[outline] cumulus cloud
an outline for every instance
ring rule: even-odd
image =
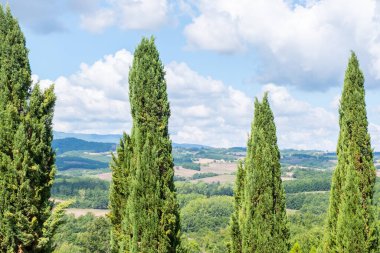
[[[244,93],[210,77],[206,77],[199,74],[190,68],[187,64],[183,63],[172,62],[166,66],[166,76],[168,87],[169,98],[171,102],[172,116],[170,126],[173,140],[177,142],[183,142],[187,143],[195,142],[208,145],[221,147],[245,145],[251,119],[253,108],[252,100]]]
[[[104,0],[106,1],[101,1],[97,4],[98,8],[93,8],[90,10],[81,14],[81,27],[91,32],[101,32],[105,29],[113,25],[115,25],[123,29],[145,29],[150,30],[158,27],[166,22],[169,5],[167,0]]]
[[[197,143],[215,146],[233,146],[245,144],[252,114],[252,107],[251,100],[242,92],[211,78],[202,76],[183,63],[172,62],[165,67],[172,114],[170,125],[170,130],[173,141],[184,143]],[[133,57],[131,53],[125,50],[121,50],[112,55],[108,55],[90,65],[82,64],[78,72],[67,77],[61,76],[54,81],[57,98],[54,125],[55,131],[85,133],[97,133],[101,134],[129,132],[131,127],[131,120],[128,93],[128,76]],[[48,80],[43,80],[39,82],[44,88],[54,82]],[[34,82],[39,78],[33,75]]]
[[[200,0],[192,7],[198,9],[198,14],[193,17],[191,23],[185,27],[184,33],[187,38],[190,47],[221,52],[233,52],[252,49],[259,56],[261,71],[255,78],[262,82],[271,82],[296,85],[305,89],[317,89],[322,90],[339,84],[351,49],[355,50],[358,54],[366,73],[370,75],[371,79],[380,79],[380,34],[379,1],[371,0],[356,1],[336,0],[306,1],[304,5],[284,0],[261,0],[257,1],[243,0],[230,1],[226,0],[218,0],[214,1]]]
[[[211,77],[201,75],[182,62],[171,62],[165,66],[168,91],[171,107],[170,133],[174,142],[183,143],[195,143],[219,147],[245,146],[248,136],[253,115],[253,98],[249,97],[243,92]],[[58,98],[56,108],[54,127],[56,131],[87,133],[101,133],[99,134],[129,132],[131,127],[131,120],[128,96],[128,74],[133,58],[132,54],[125,50],[120,50],[114,54],[106,56],[90,65],[82,64],[78,72],[67,77],[62,76],[54,81]],[[268,84],[263,86],[261,95],[268,90],[277,126],[279,144],[281,148],[292,148],[334,150],[338,133],[337,112],[332,112],[327,109],[313,106],[307,102],[295,98],[286,87],[273,84]],[[44,79],[40,84],[45,87],[53,82]]]
[[[337,111],[333,112],[325,108],[313,106],[307,102],[298,100],[291,95],[286,87],[279,86],[272,84],[263,85],[263,91],[269,92],[269,98],[274,114],[277,127],[278,137],[279,144],[281,148],[312,149],[327,150],[335,150],[339,128],[338,127]]]
[[[71,76],[66,77],[62,76],[55,80],[55,91],[57,95],[57,99],[54,122],[54,129],[58,131],[67,132],[94,133],[104,134],[113,133],[120,133],[124,130],[130,129],[131,125],[130,109],[128,99],[128,73],[133,57],[129,51],[121,50],[113,55],[109,55],[91,65],[81,64],[79,71]],[[44,79],[40,85],[45,86],[53,82]]]

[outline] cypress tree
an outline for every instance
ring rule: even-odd
[[[242,245],[242,252],[246,253],[253,252],[288,252],[289,248],[288,240],[289,236],[285,203],[285,193],[281,182],[280,154],[277,144],[276,129],[273,114],[270,108],[267,94],[265,94],[261,105],[256,98],[254,118],[252,125],[250,138],[248,142],[247,156],[245,162],[245,167],[244,196],[242,206],[242,219],[241,223]]]
[[[364,213],[361,207],[361,198],[359,188],[359,176],[356,174],[358,173],[354,168],[354,160],[352,157],[348,157],[351,158],[347,167],[347,173],[346,177],[347,181],[344,186],[343,191],[351,193],[348,195],[343,193],[340,213],[338,217],[337,226],[337,234],[336,238],[337,242],[337,252],[366,252],[365,233],[364,229],[365,225],[364,220]]]
[[[241,219],[242,205],[244,194],[244,169],[242,163],[239,163],[237,173],[235,184],[234,195],[234,212],[231,217],[230,224],[231,247],[231,252],[236,253],[241,253],[242,251],[242,240],[240,228],[241,226]]]
[[[170,111],[166,88],[165,72],[153,39],[144,38],[135,50],[133,63],[129,75],[129,92],[133,122],[131,136],[123,139],[118,152],[118,156],[114,158],[113,176],[114,180],[111,193],[111,217],[113,221],[113,227],[112,238],[114,251],[125,252],[177,252],[180,237],[179,226],[179,215],[173,178],[174,174],[171,142],[169,137],[168,126]]]
[[[323,246],[323,252],[353,252],[349,250],[353,248],[355,252],[375,252],[378,246],[378,236],[375,224],[373,205],[374,184],[376,178],[370,139],[368,131],[368,124],[366,112],[364,82],[364,77],[359,67],[359,63],[355,54],[352,52],[345,75],[344,84],[341,99],[339,113],[340,132],[338,141],[337,150],[338,162],[333,175],[328,216],[325,236]]]
[[[125,216],[125,211],[126,201],[129,195],[128,185],[130,165],[131,160],[132,148],[130,136],[124,133],[119,145],[117,148],[117,154],[112,156],[111,171],[112,169],[112,180],[110,190],[110,218],[112,226],[111,233],[111,252],[118,252],[122,250],[123,233],[122,228],[122,222]]]
[[[5,12],[0,6],[0,111],[0,252],[49,252],[51,248],[51,237],[58,223],[63,211],[60,207],[57,214],[51,215],[52,206],[49,200],[51,187],[53,182],[55,170],[54,165],[54,153],[51,144],[53,138],[52,123],[55,96],[53,90],[53,86],[42,92],[37,84],[31,89],[31,72],[28,57],[28,51],[25,46],[25,39],[16,19],[12,15],[8,6]]]

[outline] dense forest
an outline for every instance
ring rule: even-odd
[[[129,73],[129,98],[133,125],[131,131],[122,133],[118,144],[93,142],[72,138],[54,139],[53,118],[55,101],[54,84],[45,89],[32,82],[31,73],[25,39],[17,20],[8,6],[0,10],[0,252],[16,253],[41,252],[127,252],[162,253],[229,252],[233,253],[270,252],[340,252],[380,252],[379,237],[379,210],[377,206],[380,195],[380,184],[376,183],[376,159],[380,159],[372,149],[368,126],[365,98],[364,77],[354,51],[350,55],[345,75],[339,110],[339,138],[335,153],[316,151],[280,150],[277,143],[275,116],[272,111],[268,92],[254,102],[254,112],[247,147],[220,149],[199,145],[184,145],[172,144],[169,132],[170,107],[164,69],[154,38],[142,38],[134,53],[133,63]]]

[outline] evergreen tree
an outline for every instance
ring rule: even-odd
[[[359,188],[359,176],[356,174],[358,173],[354,168],[354,160],[352,157],[348,157],[351,158],[347,167],[347,173],[346,177],[347,181],[344,186],[343,191],[351,193],[348,195],[343,193],[340,213],[338,217],[337,226],[337,234],[336,238],[337,242],[337,252],[366,252],[365,237],[365,232],[363,228],[365,227],[364,221],[363,210],[361,207],[361,198]]]
[[[255,105],[254,120],[252,124],[251,135],[248,142],[247,157],[245,161],[245,167],[244,196],[242,206],[241,232],[242,236],[242,252],[246,253],[255,252],[288,252],[289,248],[288,240],[289,234],[286,214],[285,199],[285,193],[282,184],[280,166],[280,154],[277,144],[276,129],[273,114],[270,108],[267,94],[265,94],[261,105],[256,98]]]
[[[25,39],[16,19],[12,15],[8,6],[5,12],[0,5],[0,139],[0,252],[48,252],[51,248],[51,236],[59,222],[62,210],[51,216],[52,205],[49,201],[51,187],[53,182],[55,170],[54,163],[54,152],[50,146],[53,138],[52,123],[55,96],[53,90],[53,86],[45,91],[41,91],[38,84],[31,90],[31,72],[28,59],[28,51],[25,46]]]
[[[236,253],[241,253],[242,251],[242,241],[240,228],[241,226],[240,218],[241,219],[242,205],[244,193],[244,171],[242,163],[239,163],[237,173],[235,184],[234,195],[234,212],[231,217],[230,224],[231,246],[231,252]]]
[[[180,233],[178,206],[173,179],[174,175],[171,141],[169,137],[168,126],[170,111],[167,94],[164,68],[160,60],[153,38],[149,39],[143,38],[141,42],[135,51],[133,63],[129,75],[129,92],[133,122],[131,137],[125,136],[118,151],[118,156],[114,158],[113,175],[114,180],[111,193],[111,215],[113,226],[112,242],[114,251],[125,252],[178,252]]]
[[[112,180],[110,190],[110,218],[112,226],[111,235],[111,252],[119,252],[121,249],[123,239],[122,222],[125,216],[125,211],[126,201],[129,195],[128,186],[129,174],[132,150],[132,146],[130,136],[124,133],[119,145],[117,148],[117,154],[112,156],[111,171],[112,169]]]
[[[378,246],[378,236],[375,224],[373,205],[373,199],[375,179],[375,169],[373,161],[373,153],[371,147],[366,111],[364,83],[364,77],[359,67],[359,63],[355,54],[352,52],[345,75],[344,85],[341,99],[339,112],[340,116],[339,122],[340,126],[340,131],[337,149],[338,163],[333,175],[327,224],[323,247],[323,252],[353,252],[348,249],[355,249],[356,252],[375,252]]]

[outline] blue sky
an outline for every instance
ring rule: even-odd
[[[307,0],[301,1],[279,0],[217,0],[213,1],[201,0],[49,0],[8,0],[13,12],[18,18],[26,37],[34,79],[46,86],[54,81],[58,98],[54,126],[56,131],[88,133],[119,133],[130,130],[131,122],[128,98],[128,73],[134,49],[142,37],[154,35],[167,73],[168,90],[172,111],[170,129],[173,142],[196,143],[220,147],[245,146],[253,114],[253,99],[268,90],[276,120],[280,148],[335,150],[338,132],[338,103],[346,65],[351,50],[356,51],[366,78],[368,115],[373,146],[380,151],[380,5],[376,0]]]

